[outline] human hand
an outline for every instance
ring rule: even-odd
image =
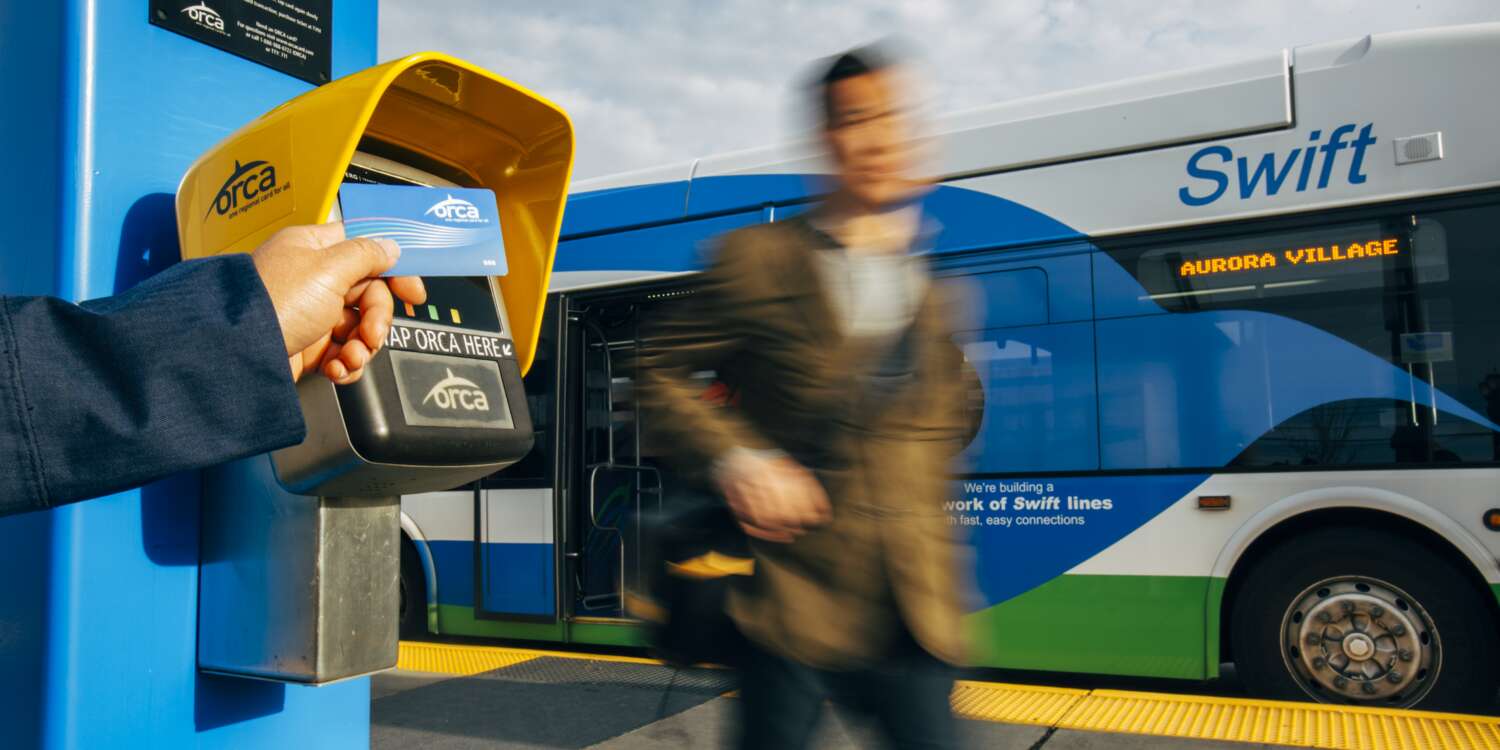
[[[716,469],[715,479],[729,506],[745,533],[755,538],[778,543],[790,543],[813,527],[829,522],[832,508],[821,484],[806,468],[786,456],[769,457],[747,450],[737,450],[726,457]]]
[[[425,302],[426,291],[419,277],[378,278],[394,265],[401,252],[395,242],[383,239],[357,238],[346,241],[342,223],[335,222],[318,225],[291,226],[277,232],[252,253],[253,262],[269,294],[282,331],[294,380],[299,379],[305,370],[315,367],[336,384],[345,385],[358,381],[365,366],[383,344],[393,318],[394,295],[414,305]]]

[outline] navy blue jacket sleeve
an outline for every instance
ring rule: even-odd
[[[0,515],[27,511],[112,493],[181,471],[199,468],[301,442],[305,428],[275,311],[249,256],[235,255],[180,263],[123,294],[76,305],[49,297],[0,297]]]

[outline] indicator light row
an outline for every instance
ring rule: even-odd
[[[430,304],[421,306],[425,315],[419,314],[418,308],[410,303],[403,303],[405,315],[410,318],[421,320],[429,320],[435,322],[445,322],[437,306]],[[450,307],[448,311],[452,323],[456,325],[462,325],[462,319],[458,310]]]

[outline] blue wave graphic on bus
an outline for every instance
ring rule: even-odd
[[[1433,408],[1497,432],[1500,426],[1407,370],[1352,343],[1301,321],[1258,311],[1223,310],[1098,321],[1098,347],[1101,466],[1103,470],[1122,469],[1225,466],[1270,430],[1302,412],[1327,404],[1358,399],[1384,399]],[[1141,384],[1148,382],[1175,395],[1176,409],[1140,410]]]
[[[1010,483],[1052,484],[1055,488],[1051,493],[1019,493],[1031,500],[1053,497],[1110,498],[1114,508],[1107,513],[1089,513],[1085,523],[1077,524],[1057,521],[1062,518],[1082,515],[1068,512],[1063,504],[1057,512],[1015,511],[1015,492],[996,493],[1008,499],[1007,511],[987,514],[1010,518],[1010,526],[974,526],[968,540],[975,553],[975,582],[982,602],[972,612],[1016,597],[1074,568],[1145,524],[1210,477],[1206,473],[1099,477],[1044,477],[1004,481]],[[1019,526],[1020,520],[1055,519],[1050,522]],[[957,483],[953,497],[964,497],[962,483]]]
[[[346,236],[387,238],[396,241],[403,249],[422,248],[450,248],[467,246],[481,242],[494,232],[488,228],[457,228],[392,217],[370,217],[345,221]]]
[[[1385,359],[1321,329],[1287,317],[1246,310],[1168,313],[1109,255],[1088,244],[1086,314],[1067,324],[1051,316],[1058,299],[1041,296],[1038,324],[1001,328],[990,339],[1001,355],[1025,351],[1029,367],[1047,380],[1034,386],[1061,399],[1074,379],[1099,410],[1076,413],[1079,431],[1048,438],[1015,427],[1028,408],[1025,389],[984,380],[987,407],[977,441],[964,453],[1010,475],[1033,470],[1039,478],[1058,470],[1113,471],[1224,467],[1276,426],[1307,409],[1351,399],[1387,399],[1427,406],[1498,432],[1499,426],[1463,403]],[[702,270],[706,256],[704,243],[726,230],[764,220],[762,205],[774,201],[778,220],[804,210],[818,182],[801,175],[758,175],[711,178],[609,190],[573,196],[569,202],[568,229],[583,235],[560,244],[555,270],[673,272]],[[974,526],[977,582],[984,607],[1004,602],[1070,570],[1131,533],[1186,496],[1211,475],[1201,472],[1157,475],[1141,474],[1057,478],[1058,496],[1111,497],[1114,511],[1091,515],[1086,525]],[[1083,234],[1038,211],[1002,197],[951,186],[939,186],[924,200],[924,209],[942,225],[934,255],[1015,245],[1088,241]],[[1143,383],[1173,395],[1175,409],[1152,411],[1141,406]],[[1027,462],[1037,457],[1086,456],[1088,463],[1076,467]],[[655,223],[619,231],[623,218],[650,215]],[[1055,409],[1036,421],[1060,426]],[[712,211],[718,215],[693,221],[675,220]],[[1093,443],[1092,425],[1098,425],[1096,454]]]
[[[821,184],[816,178],[804,175],[735,175],[693,179],[691,195],[683,183],[660,183],[595,191],[570,196],[553,271],[648,271],[681,272],[703,269],[705,258],[701,244],[728,229],[762,221],[764,204],[777,202],[775,217],[782,220],[805,210]],[[1004,244],[1046,242],[1085,238],[1081,233],[1044,214],[1004,198],[971,190],[944,185],[936,187],[923,201],[923,210],[942,227],[934,251],[940,254],[996,245],[996,227],[1004,227]],[[718,215],[709,220],[683,221],[685,208],[693,214],[712,212]],[[638,228],[616,231],[632,221],[645,225]],[[608,229],[608,234],[587,236]]]

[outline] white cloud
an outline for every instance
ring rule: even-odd
[[[548,95],[569,111],[578,130],[577,176],[589,177],[772,143],[786,138],[796,84],[813,59],[895,33],[924,52],[938,110],[948,111],[1143,74],[1245,58],[1280,48],[1392,30],[1500,19],[1500,4],[1492,0],[847,0],[723,0],[719,2],[657,0],[617,3],[553,0],[545,4],[475,0],[382,0],[379,54],[385,59],[429,48],[463,57]]]

